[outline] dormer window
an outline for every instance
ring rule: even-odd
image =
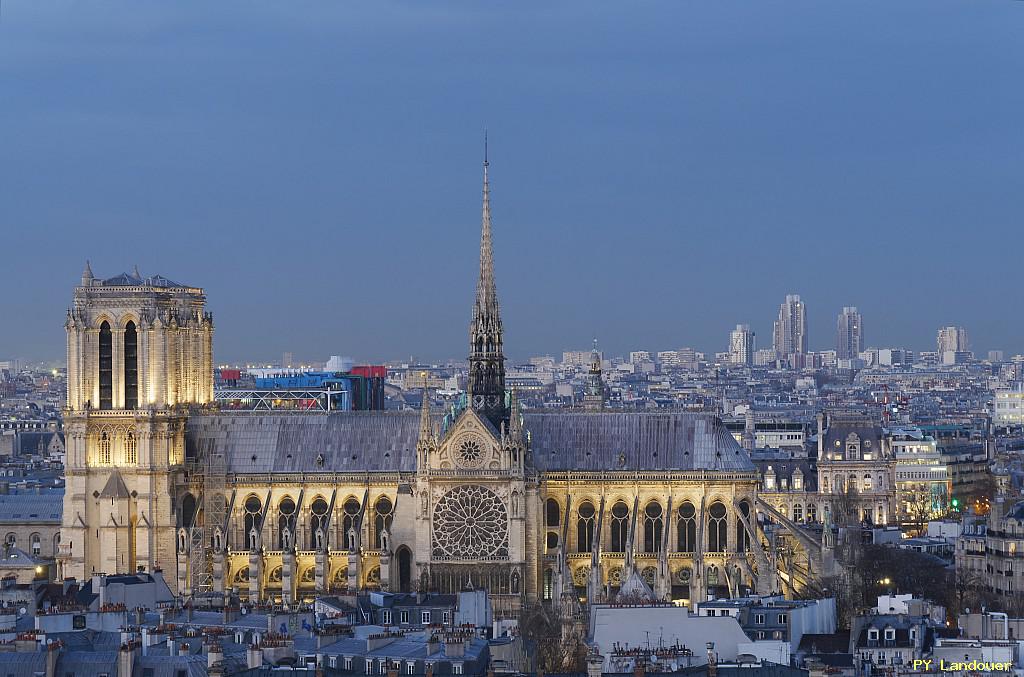
[[[895,630],[892,628],[885,628],[885,637],[886,641],[895,641]]]
[[[876,629],[870,629],[868,633],[868,636],[869,640],[876,640],[877,642],[878,636],[878,630]]]
[[[801,470],[796,470],[793,475],[793,489],[799,491],[803,489],[803,478]]]
[[[846,439],[846,460],[856,460],[860,458],[861,441],[859,437],[856,433],[850,433]]]

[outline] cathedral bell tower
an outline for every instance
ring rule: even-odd
[[[179,284],[158,275],[144,278],[137,269],[108,279],[96,279],[87,263],[67,316],[67,401],[64,416],[67,445],[66,486],[58,558],[58,577],[85,578],[95,573],[124,573],[161,568],[175,581],[175,514],[173,502],[173,476],[185,461],[185,424],[189,408],[213,401],[212,316],[204,311],[204,290]]]
[[[480,267],[475,299],[469,331],[470,337],[469,372],[467,391],[470,406],[500,431],[509,419],[505,393],[505,372],[503,351],[503,328],[500,316],[494,274],[487,150],[485,140],[485,156],[483,166],[483,192],[482,225],[480,248]]]

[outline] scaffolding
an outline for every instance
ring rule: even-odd
[[[202,473],[202,520],[194,519],[190,537],[189,578],[190,586],[193,595],[209,593],[213,591],[213,552],[216,530],[226,524],[227,510],[226,497],[226,459],[223,450],[212,447],[205,452],[198,465]],[[224,542],[222,534],[221,546]]]

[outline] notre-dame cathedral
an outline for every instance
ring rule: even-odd
[[[223,600],[231,596],[287,603],[326,593],[367,589],[456,591],[468,585],[488,588],[499,617],[544,599],[563,604],[629,598],[680,600],[795,589],[802,580],[781,571],[758,525],[757,473],[749,457],[713,413],[604,411],[599,359],[591,367],[584,409],[524,412],[505,386],[502,325],[495,282],[487,165],[485,161],[480,266],[470,325],[469,374],[465,397],[445,411],[430,411],[427,396],[420,412],[219,412],[213,404],[212,318],[202,289],[135,272],[98,280],[87,266],[68,314],[67,482],[59,558],[60,576],[162,569],[181,595]],[[813,576],[811,556],[801,575]],[[817,544],[800,538],[810,555]]]

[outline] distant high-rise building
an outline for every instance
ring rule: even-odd
[[[963,327],[951,326],[939,328],[937,335],[937,351],[941,360],[944,353],[949,352],[965,352],[970,351],[967,330]]]
[[[747,324],[737,324],[735,329],[730,333],[729,350],[729,363],[736,364],[751,365],[753,362],[753,358],[755,350],[755,334]]]
[[[652,361],[650,352],[645,350],[640,350],[638,351],[631,351],[629,354],[629,363],[634,364],[638,364],[642,362],[648,362]]]
[[[863,336],[862,317],[857,308],[852,307],[844,307],[837,320],[837,335],[836,350],[838,359],[850,359],[857,358],[862,349],[863,343]]]
[[[680,366],[686,369],[695,369],[699,361],[698,353],[693,348],[687,347],[683,347],[678,350],[677,353],[679,360]]]
[[[293,352],[284,352],[282,356],[282,360],[281,367],[286,368],[292,368],[294,363]]]
[[[793,354],[802,354],[807,352],[806,308],[799,295],[787,295],[785,301],[780,307],[778,318],[774,324],[773,345],[777,355],[780,359],[784,359]]]
[[[774,348],[763,348],[755,351],[753,361],[754,366],[772,366],[775,362],[777,358]]]
[[[656,356],[657,358],[657,362],[664,367],[677,367],[681,365],[681,362],[679,352],[674,350],[670,350],[668,351],[659,351]]]
[[[991,362],[1004,362],[1004,351],[1000,350],[989,350],[988,353],[988,360]]]

